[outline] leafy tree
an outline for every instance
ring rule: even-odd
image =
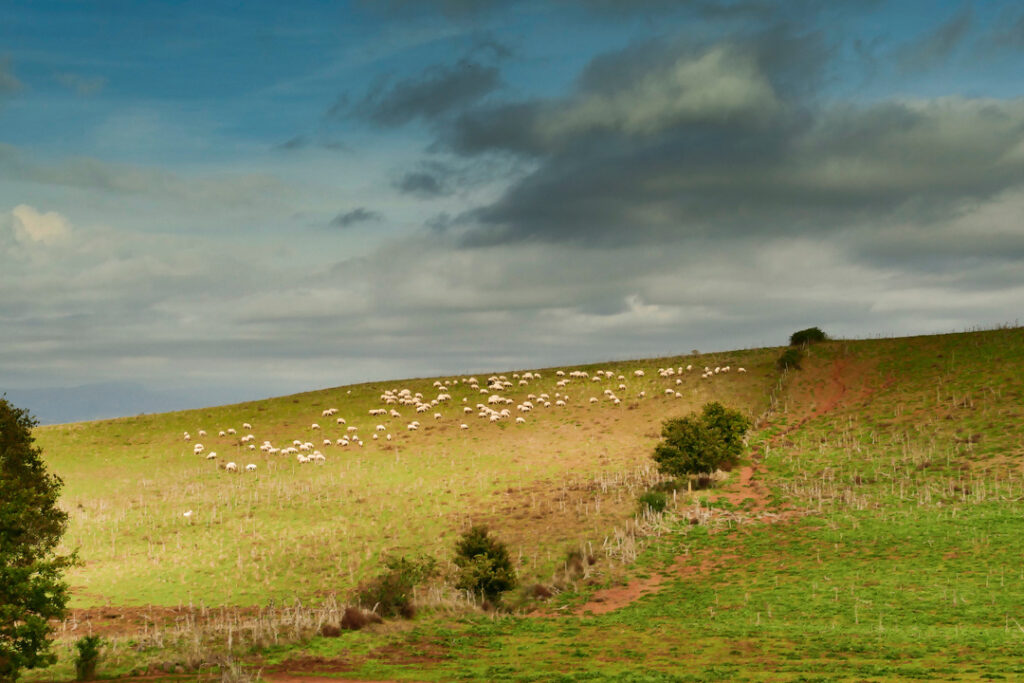
[[[790,336],[790,346],[806,346],[815,343],[826,341],[828,337],[819,327],[813,327],[795,332]]]
[[[21,671],[51,664],[57,659],[49,650],[49,619],[63,618],[69,594],[61,574],[74,560],[74,556],[58,556],[55,551],[67,524],[67,514],[56,506],[62,483],[59,477],[48,472],[41,458],[41,450],[35,446],[31,431],[38,423],[23,409],[17,408],[0,396],[0,682],[16,681]]]
[[[717,402],[711,402],[704,406],[701,414],[666,420],[662,427],[663,441],[656,446],[653,457],[662,473],[674,476],[707,473],[736,464],[743,450],[743,436],[751,425],[750,421],[738,411],[728,409]]]
[[[456,545],[456,556],[454,561],[459,570],[459,574],[456,587],[481,594],[486,599],[497,602],[502,592],[512,589],[517,585],[517,578],[506,544],[490,536],[488,528],[482,525],[476,525],[463,533]]]

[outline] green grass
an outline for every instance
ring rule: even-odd
[[[732,363],[752,371],[711,380],[687,377],[682,400],[658,396],[669,382],[651,371],[666,362],[610,363],[649,394],[633,410],[583,403],[590,392],[572,389],[578,400],[566,412],[533,413],[526,427],[484,425],[473,416],[471,433],[446,432],[440,428],[405,436],[404,448],[418,452],[391,463],[392,452],[333,458],[338,478],[325,485],[316,478],[329,470],[279,468],[258,481],[207,473],[191,455],[161,454],[155,447],[148,462],[186,479],[190,497],[206,493],[225,519],[187,525],[157,515],[185,503],[185,494],[163,482],[137,490],[147,466],[122,475],[130,450],[154,442],[180,448],[178,431],[195,427],[197,415],[153,416],[148,437],[121,422],[40,430],[48,439],[77,433],[100,444],[95,459],[108,459],[106,479],[124,479],[120,489],[104,482],[100,463],[58,458],[51,441],[46,453],[68,482],[67,501],[84,502],[73,529],[102,560],[82,569],[75,582],[99,586],[106,566],[138,566],[137,591],[155,591],[144,563],[124,565],[153,524],[167,537],[181,539],[183,581],[168,580],[154,595],[172,601],[191,580],[235,603],[247,600],[200,570],[211,548],[241,546],[235,535],[259,527],[246,541],[284,585],[256,585],[252,600],[323,589],[323,575],[305,585],[301,575],[343,552],[321,548],[298,560],[301,569],[290,575],[272,550],[279,535],[295,543],[309,514],[331,504],[314,501],[355,482],[367,503],[356,509],[334,502],[346,515],[315,517],[316,529],[328,536],[342,528],[349,546],[373,548],[361,563],[333,579],[341,587],[373,568],[373,553],[395,546],[449,557],[455,532],[470,519],[488,521],[512,541],[524,573],[542,580],[555,572],[567,548],[622,528],[647,485],[634,472],[648,460],[661,420],[716,398],[756,415],[772,401],[778,408],[748,439],[773,518],[753,498],[728,500],[714,489],[678,498],[678,516],[648,541],[632,568],[634,576],[662,576],[658,591],[603,615],[577,613],[597,587],[622,581],[614,562],[602,560],[593,573],[597,586],[576,582],[550,602],[545,615],[495,614],[439,609],[368,631],[262,647],[253,664],[287,667],[294,660],[319,656],[323,672],[364,679],[457,680],[821,680],[1019,680],[1024,678],[1024,417],[1024,329],[1000,330],[916,338],[830,342],[812,347],[801,371],[788,373],[778,385],[773,365],[778,349],[745,352]],[[301,419],[317,401],[343,400],[337,394],[319,399],[313,394],[262,404],[275,424]],[[352,389],[352,406],[370,407],[380,386]],[[128,591],[115,585],[96,593],[123,602]],[[126,541],[104,529],[120,514]],[[698,504],[708,523],[692,527],[688,519]],[[77,493],[70,473],[77,465],[83,478]],[[631,377],[634,366],[648,370],[642,381]],[[254,408],[227,407],[241,419]],[[391,523],[391,537],[372,534]],[[385,500],[395,490],[405,505]]]
[[[507,421],[491,424],[461,409],[487,399],[462,383],[449,389],[454,401],[437,409],[442,420],[396,405],[403,419],[370,417],[368,410],[385,406],[379,398],[384,389],[406,387],[428,399],[438,394],[433,378],[352,386],[218,408],[40,428],[35,432],[49,466],[66,481],[62,503],[72,515],[65,546],[79,548],[86,565],[69,573],[74,590],[72,605],[254,605],[345,591],[377,571],[381,553],[409,551],[447,559],[456,535],[472,521],[485,521],[510,542],[524,572],[548,573],[565,547],[600,541],[632,514],[636,489],[654,476],[647,455],[663,418],[692,410],[711,397],[725,399],[754,415],[762,410],[766,383],[771,381],[769,352],[743,351],[710,358],[670,358],[674,366],[691,362],[749,364],[752,372],[703,380],[691,372],[680,386],[654,372],[667,359],[603,364],[582,369],[610,368],[625,378],[600,381],[574,380],[562,390],[552,369],[539,380],[501,393],[519,402],[533,394],[563,392],[572,396],[568,407],[535,408],[523,426]],[[257,444],[269,438],[277,447],[308,439],[328,457],[325,466],[299,465],[293,457],[252,452],[237,444],[244,421],[252,424]],[[197,441],[218,454],[217,462],[256,463],[257,475],[230,475],[191,451]],[[356,426],[366,446],[324,447],[319,441],[344,435],[348,426]],[[610,386],[624,400],[621,406],[587,401]],[[394,441],[371,440],[375,424],[386,424]],[[337,407],[346,425],[320,415],[327,407]],[[669,386],[684,393],[684,399],[666,398],[662,391]],[[411,433],[404,426],[415,418],[424,426]],[[238,429],[236,437],[217,437],[218,430]],[[632,376],[639,366],[647,371],[643,379]]]

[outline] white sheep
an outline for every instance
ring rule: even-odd
[[[469,428],[468,424],[463,423],[461,424],[460,425],[460,429],[465,430],[469,429]]]
[[[245,430],[250,430],[252,429],[252,425],[251,424],[246,422],[242,424],[242,428]]]
[[[194,446],[194,454],[197,455],[201,454],[205,449],[202,443],[196,443]]]
[[[184,439],[185,441],[189,441],[191,438],[191,434],[190,436],[189,432],[184,432]]]
[[[525,418],[521,417],[517,417],[515,421],[518,424],[525,424],[526,422]]]
[[[257,466],[252,463],[250,463],[246,465],[245,470],[247,472],[254,472],[257,470]]]
[[[206,455],[206,459],[209,460],[215,459],[217,457],[217,453],[212,451]]]
[[[635,377],[644,377],[645,375],[644,371],[640,369],[636,369],[633,373]]]
[[[316,423],[312,423],[310,427],[311,430],[318,430],[320,429],[320,425]]]
[[[225,471],[230,472],[237,472],[237,464],[234,462],[228,462],[225,466]]]

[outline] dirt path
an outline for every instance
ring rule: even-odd
[[[737,556],[705,557],[695,566],[690,555],[677,556],[674,563],[667,569],[644,578],[635,579],[624,585],[596,591],[588,602],[574,610],[575,615],[600,615],[625,607],[646,595],[655,594],[666,580],[688,575],[705,574],[726,561],[737,561]],[[867,368],[851,365],[849,359],[840,356],[827,367],[827,380],[823,388],[811,390],[800,404],[809,406],[807,410],[770,441],[772,448],[784,446],[786,436],[812,420],[833,412],[848,401],[850,393],[848,385],[852,379],[864,380]],[[742,466],[738,477],[717,496],[744,510],[743,519],[748,522],[776,523],[787,521],[802,515],[801,511],[789,510],[769,511],[770,491],[760,478],[767,471],[754,453],[753,464]],[[875,390],[862,381],[862,388],[857,397],[866,398]],[[705,518],[695,520],[705,525],[709,520]]]

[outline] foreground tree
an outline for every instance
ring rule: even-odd
[[[56,548],[67,526],[67,514],[56,506],[62,480],[47,471],[30,432],[37,423],[26,410],[14,407],[6,398],[0,396],[0,682],[16,681],[21,671],[51,664],[57,659],[49,650],[49,620],[64,617],[69,589],[62,579],[63,572],[73,561],[73,556],[56,555]]]
[[[704,405],[702,414],[667,420],[663,423],[662,432],[663,441],[656,446],[653,457],[662,473],[677,477],[698,474],[710,473],[716,470],[729,468],[737,463],[743,449],[743,437],[751,425],[750,421],[738,411],[728,409],[716,401]]]

